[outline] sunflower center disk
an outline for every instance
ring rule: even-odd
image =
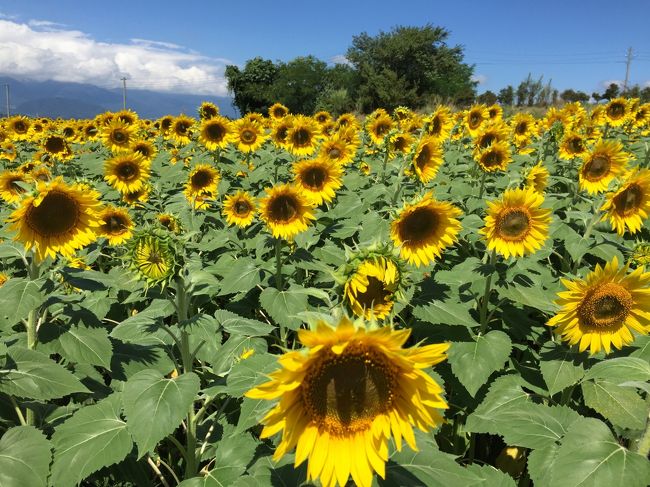
[[[63,139],[59,137],[51,137],[46,140],[45,147],[46,151],[53,153],[57,153],[61,152],[65,149],[65,145]]]
[[[197,189],[202,189],[206,187],[212,183],[212,176],[206,171],[198,171],[191,176],[191,184],[193,188]]]
[[[620,215],[625,216],[635,213],[637,209],[641,206],[643,198],[643,192],[640,186],[636,184],[632,184],[623,192],[614,198],[614,205],[616,210]]]
[[[614,103],[609,107],[608,114],[613,117],[617,118],[622,116],[625,112],[625,108],[622,104],[618,103]]]
[[[117,234],[121,233],[126,227],[125,223],[122,218],[116,215],[111,215],[113,216],[108,217],[107,221],[105,225],[109,233],[113,234]]]
[[[309,145],[311,139],[310,132],[306,129],[301,128],[301,129],[296,130],[292,136],[292,141],[295,145],[300,147],[304,146]]]
[[[481,137],[481,139],[478,145],[482,148],[486,148],[496,141],[497,137],[493,134],[486,134]]]
[[[327,178],[327,173],[322,168],[315,167],[309,168],[303,173],[302,178],[305,185],[314,190],[319,190],[323,187],[325,182]]]
[[[112,138],[114,142],[119,143],[124,143],[127,139],[127,135],[123,132],[120,130],[115,130],[112,135]]]
[[[294,219],[298,211],[298,202],[292,196],[286,195],[281,195],[274,199],[269,206],[269,211],[272,218],[275,221],[286,223]]]
[[[431,152],[429,147],[424,145],[416,157],[416,161],[417,167],[421,170],[425,168],[431,157]]]
[[[119,165],[117,169],[117,172],[120,180],[127,181],[131,181],[129,180],[136,179],[139,175],[139,170],[138,165],[131,161],[127,161]]]
[[[32,230],[40,235],[48,237],[62,235],[74,229],[79,221],[80,213],[79,204],[72,198],[63,192],[53,191],[45,196],[39,206],[31,208],[26,217],[27,223]]]
[[[605,283],[598,287],[585,297],[584,301],[578,309],[578,315],[582,322],[593,328],[612,328],[623,323],[626,319],[633,304],[633,300],[628,290],[616,283]]]
[[[519,240],[528,233],[530,225],[530,217],[526,211],[519,209],[511,209],[501,216],[498,223],[499,236],[504,239],[509,240]]]
[[[570,140],[569,145],[570,150],[574,153],[578,153],[582,151],[583,147],[582,140],[578,138],[574,138]]]
[[[442,126],[439,117],[435,117],[432,122],[430,132],[433,135],[437,135],[441,132]]]
[[[243,216],[247,215],[250,211],[250,207],[248,203],[244,201],[237,201],[234,205],[234,210],[237,215]]]
[[[515,132],[519,135],[524,135],[527,131],[527,129],[528,127],[526,122],[520,122],[516,127]]]
[[[391,295],[392,293],[386,289],[382,281],[373,276],[368,276],[368,285],[366,291],[357,295],[356,299],[364,309],[373,309],[375,306],[384,304]]]
[[[379,137],[384,136],[390,129],[390,125],[388,124],[381,124],[381,123],[376,126],[375,130],[375,134]]]
[[[340,157],[341,155],[341,151],[337,148],[333,148],[328,151],[328,156],[333,159],[336,159]]]
[[[491,151],[486,152],[482,158],[482,162],[485,167],[489,168],[500,165],[502,161],[502,156],[500,152],[493,150],[489,150]]]
[[[225,135],[225,131],[224,127],[220,124],[212,124],[207,127],[206,131],[209,139],[213,141],[221,141]]]
[[[588,162],[585,168],[584,173],[585,178],[591,181],[597,181],[604,177],[604,176],[608,174],[611,166],[610,160],[606,156],[600,155],[596,155],[592,160]]]
[[[241,140],[245,143],[249,144],[253,143],[256,139],[256,134],[251,130],[246,129],[248,130],[244,130],[241,134]]]
[[[389,410],[392,402],[396,373],[383,355],[364,346],[351,345],[339,355],[329,352],[308,371],[302,390],[302,397],[312,420],[332,434],[339,436],[346,436],[354,432],[367,430],[375,417]]]
[[[405,218],[399,225],[399,231],[401,240],[412,245],[416,245],[425,242],[432,237],[435,236],[439,226],[439,216],[427,208],[418,208]]]

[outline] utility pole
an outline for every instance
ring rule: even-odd
[[[629,81],[629,75],[631,62],[633,57],[632,52],[633,52],[632,47],[629,47],[627,52],[626,71],[625,78],[623,86],[623,92],[626,92],[628,83]]]
[[[5,83],[6,99],[6,115],[8,119],[10,116],[10,87],[9,83]]]
[[[126,90],[127,90],[126,86],[126,82],[127,78],[126,77],[122,77],[121,79],[123,83],[123,109],[126,110]]]

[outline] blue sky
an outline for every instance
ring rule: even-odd
[[[479,93],[488,89],[496,91],[508,84],[516,85],[530,72],[535,77],[544,76],[557,89],[573,88],[589,92],[603,89],[604,83],[624,80],[627,47],[634,48],[629,84],[650,84],[650,34],[648,30],[649,0],[590,1],[550,0],[543,2],[510,1],[390,1],[359,2],[332,0],[318,2],[270,1],[225,2],[186,0],[181,2],[122,0],[104,2],[60,0],[54,1],[0,1],[0,74],[87,82],[117,86],[121,75],[128,76],[133,87],[224,93],[223,66],[232,63],[241,65],[254,56],[286,61],[298,56],[312,54],[328,63],[344,55],[354,35],[364,32],[374,35],[398,25],[439,25],[451,31],[448,43],[464,45],[467,63],[475,64],[475,75],[480,82]]]

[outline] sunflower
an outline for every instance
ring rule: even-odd
[[[84,125],[83,130],[83,136],[86,141],[93,141],[97,139],[99,135],[99,130],[97,124],[93,122],[89,122]]]
[[[346,486],[350,476],[358,487],[371,487],[374,472],[384,479],[391,431],[398,451],[402,449],[402,438],[413,450],[417,449],[412,425],[426,432],[444,422],[438,410],[448,407],[442,396],[443,389],[423,370],[444,360],[448,344],[435,344],[407,349],[402,348],[411,333],[409,329],[397,331],[388,326],[372,330],[361,323],[355,325],[344,316],[335,328],[322,321],[312,330],[299,330],[298,337],[306,349],[288,352],[279,358],[280,369],[270,374],[269,381],[245,393],[248,398],[273,400],[280,398],[277,404],[262,420],[264,427],[261,437],[266,438],[282,431],[282,439],[274,455],[276,461],[296,447],[295,467],[308,460],[307,474],[309,480],[319,479],[324,487]]]
[[[316,206],[320,205],[323,201],[330,202],[335,197],[335,193],[342,185],[342,170],[339,164],[324,160],[318,159],[306,160],[294,163],[292,170],[294,175],[294,184],[311,203]]]
[[[161,131],[162,135],[167,136],[169,133],[171,129],[172,125],[174,121],[174,117],[170,115],[167,115],[162,117],[157,121],[160,132]]]
[[[139,121],[139,117],[137,113],[129,109],[125,109],[114,113],[114,119],[124,123],[128,125],[136,125]]]
[[[288,115],[289,115],[289,111],[287,107],[280,103],[275,103],[269,107],[268,112],[269,117],[276,121],[280,120]]]
[[[642,129],[646,127],[650,124],[650,103],[646,103],[639,106],[635,111],[632,117],[634,124],[636,128]]]
[[[193,134],[192,131],[195,121],[194,119],[185,115],[180,115],[174,118],[169,131],[171,137],[178,145],[185,145],[189,143]]]
[[[126,203],[131,206],[135,206],[148,200],[151,190],[151,185],[147,182],[142,185],[142,187],[137,190],[131,191],[126,192],[121,194],[122,198],[122,201]]]
[[[139,140],[133,144],[132,148],[133,152],[141,155],[146,163],[151,163],[156,154],[157,150],[152,142],[148,140]]]
[[[234,122],[235,135],[234,139],[237,144],[238,151],[246,152],[253,152],[260,148],[266,139],[265,131],[263,125],[258,122],[243,118]]]
[[[587,191],[591,194],[596,194],[607,190],[609,185],[613,179],[620,176],[625,170],[630,157],[627,153],[623,151],[623,146],[621,142],[616,140],[601,141],[590,151],[586,155],[579,173],[579,180],[580,188]]]
[[[291,241],[295,235],[306,230],[311,221],[316,218],[312,213],[312,206],[299,189],[292,185],[284,184],[266,189],[267,196],[262,199],[260,203],[260,214],[261,218],[267,225],[271,231],[273,236],[277,238],[282,238]]]
[[[536,123],[534,118],[530,113],[520,112],[515,114],[510,121],[510,125],[513,138],[516,144],[523,140],[528,141],[534,133],[536,129]]]
[[[540,133],[544,130],[550,130],[555,124],[559,122],[562,126],[566,126],[568,123],[568,114],[554,107],[550,107],[547,111],[544,118],[540,122],[537,127]]]
[[[502,118],[503,114],[503,109],[500,105],[496,104],[493,104],[487,108],[488,112],[489,119],[492,120],[498,120]]]
[[[394,295],[399,286],[400,274],[398,267],[392,259],[382,256],[373,256],[361,261],[346,281],[344,287],[344,298],[354,314],[369,319],[381,320],[388,316],[394,305]]]
[[[14,141],[18,141],[27,140],[29,137],[29,132],[31,124],[30,119],[26,117],[22,116],[15,116],[6,120],[5,125],[6,128],[9,132],[11,137]]]
[[[104,171],[105,174],[104,179],[115,189],[122,193],[129,193],[141,189],[150,176],[150,165],[146,162],[140,153],[133,153],[114,157],[106,161]]]
[[[390,116],[386,114],[380,113],[370,119],[366,126],[366,130],[372,143],[376,145],[383,145],[385,138],[393,128],[394,123]]]
[[[443,153],[442,148],[437,138],[432,136],[425,136],[419,143],[415,151],[413,161],[413,167],[415,172],[422,183],[426,184],[434,178],[439,168],[443,162]]]
[[[257,210],[256,207],[256,202],[254,198],[246,192],[241,190],[232,195],[225,196],[222,213],[229,225],[235,225],[241,228],[245,228],[252,224],[254,218]]]
[[[101,236],[106,237],[110,245],[118,245],[123,243],[133,236],[132,230],[134,226],[133,222],[127,210],[123,208],[119,208],[112,206],[107,206],[100,214],[100,219],[104,222],[96,232]]]
[[[297,156],[311,156],[315,151],[320,135],[320,129],[316,121],[309,117],[298,115],[293,117],[291,126],[287,131],[286,143],[288,151]]]
[[[603,215],[602,220],[609,218],[612,227],[616,230],[619,235],[623,236],[625,232],[626,228],[633,234],[641,230],[644,221],[650,213],[650,169],[636,169],[631,172],[621,187],[616,191],[607,195],[607,199],[601,209],[607,213]]]
[[[615,98],[608,102],[604,110],[605,121],[612,126],[620,126],[627,122],[632,114],[628,102],[625,98]]]
[[[505,171],[508,165],[512,160],[509,144],[504,141],[500,141],[494,143],[486,148],[474,154],[474,158],[483,171],[488,172]]]
[[[345,166],[352,161],[356,153],[356,146],[341,137],[337,134],[323,142],[320,147],[318,156],[320,160],[325,160]]]
[[[199,128],[199,142],[205,146],[209,150],[214,150],[226,148],[233,135],[230,121],[224,117],[218,115],[202,121]]]
[[[488,110],[486,106],[481,104],[472,106],[466,113],[464,118],[465,125],[471,137],[475,137],[478,133],[479,130],[485,121],[489,119],[489,115]]]
[[[389,144],[391,149],[396,153],[407,154],[411,152],[414,140],[412,135],[408,132],[400,132],[402,133],[397,133],[390,137]]]
[[[531,188],[538,193],[543,194],[547,185],[549,176],[549,172],[540,160],[540,162],[537,165],[533,166],[529,171],[526,177],[525,184],[526,182],[526,187]]]
[[[156,216],[158,223],[174,234],[181,234],[181,223],[177,217],[169,213],[161,213]]]
[[[336,124],[336,129],[337,131],[343,128],[358,128],[359,122],[353,113],[345,113],[340,115],[337,119]]]
[[[454,119],[450,108],[446,106],[439,106],[433,113],[432,115],[425,120],[425,130],[427,134],[441,141],[448,138],[454,125]]]
[[[32,178],[27,174],[26,174],[21,171],[13,171],[7,170],[0,173],[0,197],[9,204],[18,203],[27,191],[27,190],[17,183],[28,184]]]
[[[314,114],[313,118],[314,118],[319,125],[324,125],[332,120],[332,116],[329,112],[325,110],[321,110]]]
[[[121,152],[130,151],[136,136],[137,127],[133,124],[128,124],[117,119],[114,119],[102,128],[101,135],[102,142],[113,152]]]
[[[494,143],[502,141],[507,141],[508,137],[508,127],[500,120],[494,121],[490,120],[482,124],[481,128],[477,132],[475,139],[474,137],[475,151],[478,152],[487,148]]]
[[[100,208],[99,193],[77,184],[67,185],[61,176],[51,181],[37,183],[36,195],[23,198],[18,209],[10,215],[11,228],[18,232],[15,239],[21,241],[28,250],[33,247],[39,260],[43,260],[50,255],[54,259],[58,253],[69,258],[79,249],[96,239],[95,229],[102,223],[99,217]]]
[[[8,275],[2,272],[0,272],[0,287],[6,283],[10,278]]]
[[[561,280],[567,290],[558,294],[559,298],[556,302],[562,309],[548,321],[547,325],[558,327],[553,330],[571,345],[579,344],[580,353],[588,348],[591,355],[603,349],[609,354],[612,346],[619,349],[633,342],[634,338],[630,328],[643,335],[650,333],[650,287],[650,272],[646,272],[642,266],[627,274],[628,264],[619,269],[618,259],[615,257],[602,268],[599,264],[585,279]]]
[[[53,159],[61,161],[66,161],[72,159],[74,155],[69,146],[65,138],[53,134],[46,137],[42,145],[42,149]]]
[[[202,121],[211,119],[219,116],[219,109],[214,103],[205,101],[201,103],[198,109],[198,113],[199,117]]]
[[[274,145],[278,148],[288,150],[287,139],[288,130],[291,128],[293,117],[289,115],[277,120],[273,125],[271,129],[271,139]]]
[[[497,201],[488,202],[488,213],[485,219],[485,227],[478,232],[486,236],[488,250],[494,250],[506,258],[511,256],[515,257],[533,253],[541,247],[548,236],[548,228],[551,218],[551,210],[540,208],[545,197],[531,188],[521,189],[516,188],[505,191],[501,199]]]
[[[217,187],[220,180],[220,175],[218,171],[208,164],[199,164],[194,167],[189,176],[185,186],[184,193],[188,201],[193,204],[195,209],[203,209],[209,206],[209,201],[215,198],[217,194]]]
[[[10,141],[6,141],[0,144],[0,160],[5,159],[12,163],[16,159],[17,155],[17,150],[15,145]]]
[[[587,153],[588,149],[586,145],[584,136],[575,132],[568,131],[564,136],[560,144],[558,153],[559,157],[568,160],[570,160],[576,157],[582,157]]]
[[[169,239],[153,232],[144,232],[135,236],[132,242],[130,255],[131,263],[131,267],[135,269],[148,283],[159,283],[164,281],[172,275],[176,265],[174,252]]]
[[[44,166],[40,166],[33,169],[30,173],[30,177],[35,181],[41,181],[45,182],[51,180],[52,176],[51,172],[48,168]]]
[[[401,246],[400,253],[401,257],[417,267],[430,264],[436,257],[440,257],[442,250],[454,243],[461,226],[457,218],[462,212],[450,203],[435,200],[430,192],[424,195],[419,201],[413,204],[406,204],[391,225],[391,238],[396,246]]]

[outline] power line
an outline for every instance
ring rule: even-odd
[[[623,91],[625,92],[626,91],[629,79],[630,67],[633,55],[632,47],[629,47],[627,52],[626,71],[625,78],[623,86]]]
[[[126,77],[122,77],[121,79],[123,83],[123,109],[126,110],[126,90],[127,90],[126,86],[126,82],[127,78]]]

